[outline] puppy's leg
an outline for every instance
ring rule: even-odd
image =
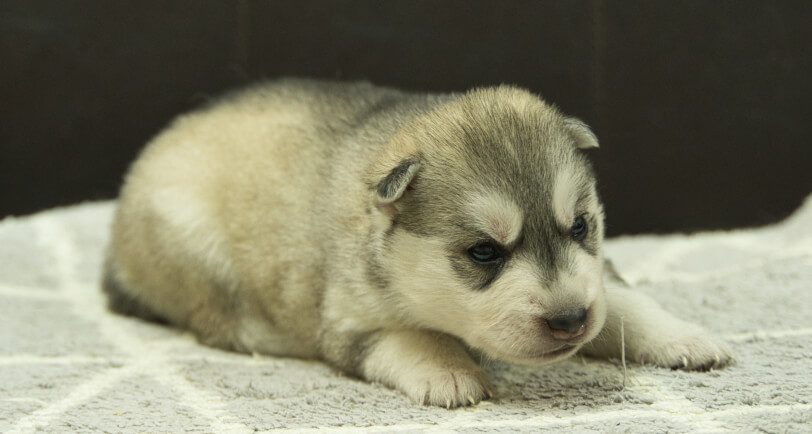
[[[464,346],[457,340],[441,333],[413,330],[384,330],[357,336],[354,344],[342,352],[346,355],[343,361],[333,361],[348,371],[353,372],[370,381],[376,381],[397,389],[419,403],[450,408],[475,404],[482,400],[492,396],[486,374],[473,360]]]
[[[621,317],[623,320],[626,356],[630,360],[674,369],[701,370],[723,367],[733,360],[732,353],[722,340],[696,325],[679,319],[665,311],[651,298],[639,292],[624,288],[607,288],[608,316],[603,330],[595,339],[584,347],[584,354],[602,357],[621,358]]]

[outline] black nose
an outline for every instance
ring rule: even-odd
[[[585,322],[587,317],[587,310],[582,308],[577,310],[568,311],[548,319],[545,320],[552,331],[562,331],[572,335],[578,333]]]

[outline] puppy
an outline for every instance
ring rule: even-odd
[[[594,135],[582,122],[565,116],[530,92],[510,86],[477,89],[461,94],[414,94],[362,83],[346,84],[283,79],[233,93],[198,111],[179,117],[146,147],[127,175],[113,223],[103,285],[112,310],[189,329],[205,344],[234,351],[322,359],[346,373],[394,387],[421,404],[451,407],[473,404],[491,396],[487,377],[470,352],[515,363],[539,365],[563,359],[580,350],[593,356],[620,357],[620,318],[624,318],[627,358],[671,368],[704,369],[726,365],[732,356],[724,344],[696,326],[670,316],[648,297],[621,287],[604,289],[602,244],[604,215],[586,150],[599,146]]]

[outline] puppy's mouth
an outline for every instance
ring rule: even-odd
[[[527,359],[531,360],[546,361],[556,359],[565,358],[571,356],[582,346],[573,344],[564,344],[559,347],[555,349],[548,351],[537,353]]]
[[[574,353],[581,346],[570,344],[564,344],[559,348],[542,354],[541,357],[544,358],[550,358],[562,356],[570,353]]]
[[[577,350],[581,348],[581,344],[563,344],[560,346],[551,350],[535,352],[530,352],[523,354],[510,356],[502,355],[501,357],[497,356],[495,357],[503,360],[519,364],[532,366],[533,365],[544,364],[567,358],[573,355]]]

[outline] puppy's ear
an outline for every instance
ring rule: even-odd
[[[575,141],[575,146],[580,149],[598,148],[599,146],[597,137],[585,123],[576,118],[569,117],[564,120],[564,124],[571,134]]]
[[[420,162],[418,158],[414,156],[410,156],[400,161],[395,167],[390,169],[386,175],[378,181],[374,188],[375,190],[375,202],[378,207],[383,207],[392,205],[402,197],[415,178],[420,168]]]
[[[399,129],[390,139],[378,155],[374,157],[366,175],[366,182],[369,188],[373,205],[386,216],[392,218],[399,212],[403,203],[402,199],[409,188],[414,184],[424,158],[418,144],[425,141],[420,135],[422,130],[411,123]]]

